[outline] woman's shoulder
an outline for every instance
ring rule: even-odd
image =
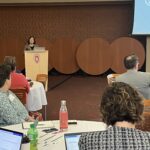
[[[102,137],[107,134],[108,130],[103,130],[105,131],[98,131],[88,132],[82,133],[80,139],[83,139],[81,140],[86,139],[96,139],[102,136]]]
[[[7,93],[7,92],[0,91],[0,101],[4,101],[5,97],[6,99],[8,94]]]
[[[121,138],[122,137],[128,137],[128,135],[130,135],[132,139],[139,139],[140,140],[145,139],[149,139],[150,141],[150,132],[146,132],[135,128],[131,128],[119,127],[113,127],[112,130],[113,131],[108,134],[112,133],[116,135]]]
[[[83,133],[81,136],[82,139],[86,138],[87,139],[93,139],[98,138],[102,137],[100,138],[111,137],[109,136],[113,137],[113,135],[119,137],[130,135],[132,136],[132,135],[136,137],[146,138],[150,139],[150,132],[146,132],[136,129],[130,128],[114,127],[111,127],[107,128],[107,130],[101,131],[91,132]]]

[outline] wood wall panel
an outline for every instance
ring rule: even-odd
[[[76,54],[77,48],[79,44],[79,42],[74,39],[70,38],[61,38],[59,39],[58,39],[54,42],[53,47],[52,55],[53,57],[52,62],[55,69],[60,72],[65,74],[69,74],[74,73],[79,70],[79,69],[76,59]]]
[[[23,69],[24,67],[24,45],[23,40],[16,38],[10,37],[12,38],[6,38],[0,39],[0,63],[3,63],[4,57],[7,56],[14,56],[16,57],[17,67],[19,69]]]
[[[0,39],[7,39],[12,36],[18,39],[22,40],[24,45],[29,36],[33,35],[37,38],[43,39],[47,39],[52,44],[56,39],[61,38],[72,38],[76,39],[80,42],[88,38],[104,38],[111,43],[115,39],[119,37],[126,36],[130,34],[132,29],[133,13],[133,6],[131,3],[123,4],[105,4],[93,5],[95,4],[89,5],[78,5],[70,6],[72,5],[52,6],[9,6],[0,6]],[[3,55],[7,55],[11,53],[12,49],[12,45],[7,45],[8,51],[0,45],[0,51]],[[22,58],[22,49],[17,49],[13,49],[15,55],[20,54],[20,58]],[[21,67],[24,63],[24,59],[20,59]],[[0,57],[0,62],[2,62],[3,57]],[[51,70],[51,63],[49,68]]]
[[[91,39],[87,39],[81,43],[77,51],[76,59],[77,59],[78,64],[82,70],[89,74],[94,75],[98,75],[103,73],[109,69],[110,67],[111,60],[110,59],[109,43],[104,39],[100,38],[89,38]]]
[[[139,67],[140,69],[143,65],[145,60],[145,52],[144,48],[141,43],[137,40],[132,38],[126,37],[122,37],[120,38],[119,38],[112,42],[111,46],[110,44],[110,50],[112,51],[111,55],[112,53],[112,64],[111,66],[112,70],[116,72],[117,73],[122,73],[126,71],[125,67],[124,66],[124,57],[131,54],[136,54],[139,58],[140,65]]]
[[[12,35],[24,39],[24,41],[31,35],[35,35],[35,37],[40,38],[45,38],[51,40],[61,37],[72,37],[76,39],[83,40],[87,38],[94,37],[100,37],[108,39],[110,41],[120,36],[126,35],[131,32],[132,20],[132,15],[133,11],[132,9],[132,5],[128,4],[124,5],[118,4],[116,5],[107,5],[75,6],[47,6],[23,7],[1,7],[0,10],[0,37],[8,37]],[[113,13],[113,18],[112,16]]]

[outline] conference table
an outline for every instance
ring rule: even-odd
[[[26,106],[27,110],[33,112],[31,111],[36,111],[42,109],[43,104],[44,105],[46,106],[47,104],[47,100],[46,95],[43,84],[39,82],[35,81],[32,81],[33,83],[32,87],[30,87],[30,90],[27,96],[27,102]]]
[[[105,123],[101,122],[91,121],[77,121],[77,124],[72,124],[68,126],[68,130],[62,132],[58,131],[55,131],[50,133],[46,133],[42,131],[45,128],[39,129],[38,130],[39,135],[38,144],[38,150],[66,150],[65,146],[64,135],[64,134],[69,133],[87,132],[94,131],[101,131],[106,130],[107,127]],[[23,129],[22,124],[18,124],[16,125],[7,126],[4,128],[8,129],[21,132],[25,134],[27,134],[27,130],[29,129]],[[55,121],[51,121],[52,127],[59,129],[59,121],[57,120],[53,120]],[[28,143],[26,144],[22,144],[21,150],[29,150],[30,148],[30,144]],[[48,123],[47,121],[44,123]]]

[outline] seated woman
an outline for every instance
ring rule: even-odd
[[[3,65],[5,64],[1,65],[0,66],[0,126],[4,126],[9,125],[21,123],[25,121],[34,121],[34,119],[33,118],[29,116],[27,111],[20,101],[9,89],[11,85],[11,76],[10,78],[11,69],[9,65]]]
[[[101,102],[100,110],[103,116],[103,121],[109,126],[107,130],[105,131],[101,131],[85,133],[86,134],[81,135],[79,142],[79,146],[80,150],[134,150],[146,150],[150,149],[150,133],[148,132],[144,132],[137,129],[135,129],[135,124],[140,121],[142,120],[143,107],[143,98],[139,94],[137,91],[127,84],[119,82],[114,82],[113,84],[106,88],[106,89],[103,94]]]
[[[29,92],[30,88],[28,81],[27,81],[25,76],[24,75],[20,73],[16,73],[16,61],[15,57],[11,56],[6,56],[4,59],[4,64],[9,65],[10,65],[11,69],[11,85],[10,89],[17,88],[25,88],[27,93]]]
[[[34,50],[35,47],[38,47],[38,45],[37,45],[34,37],[32,36],[30,37],[29,38],[26,45],[25,46],[25,50]]]

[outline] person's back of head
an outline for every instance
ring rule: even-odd
[[[4,64],[9,65],[10,65],[11,69],[11,71],[14,71],[16,68],[16,58],[13,56],[5,56],[4,60]]]
[[[137,56],[134,54],[130,55],[129,55],[124,58],[124,65],[126,69],[133,69],[137,67],[135,66],[139,63],[139,59],[138,56]]]
[[[0,88],[3,87],[7,79],[10,80],[11,67],[9,65],[1,64],[0,67]]]
[[[102,96],[100,110],[103,116],[103,121],[108,125],[115,125],[116,122],[126,121],[134,124],[142,120],[142,115],[144,106],[143,105],[143,98],[137,91],[127,84],[126,83],[118,82],[114,82],[106,88]]]

